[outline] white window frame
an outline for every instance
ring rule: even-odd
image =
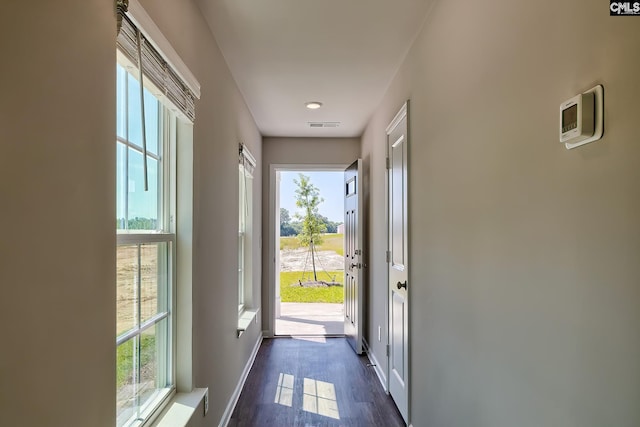
[[[253,176],[247,167],[240,163],[239,166],[239,220],[238,243],[238,312],[240,317],[247,307],[247,300],[251,292],[252,280],[252,233],[253,211]]]
[[[252,266],[253,256],[252,252],[253,244],[253,174],[257,164],[255,158],[244,144],[240,142],[239,147],[239,188],[238,219],[239,223],[238,242],[238,317],[239,321],[238,336],[244,331],[244,326],[245,314],[255,316],[255,311],[249,310],[252,303],[252,291],[253,275]]]
[[[148,425],[176,392],[176,349],[175,326],[176,262],[176,236],[175,232],[176,204],[176,137],[177,117],[157,94],[159,90],[146,79],[144,85],[160,102],[162,120],[159,139],[162,140],[162,150],[158,155],[148,152],[146,156],[160,161],[158,191],[160,204],[157,230],[117,230],[117,246],[167,243],[167,286],[165,290],[167,294],[167,312],[160,313],[126,332],[116,337],[116,347],[136,336],[140,336],[143,332],[167,318],[168,361],[164,362],[167,368],[165,373],[168,387],[161,389],[150,399],[145,402],[122,426],[135,427]],[[118,51],[117,58],[119,63],[137,79],[134,65]],[[142,147],[118,136],[116,144],[120,143],[143,154]]]

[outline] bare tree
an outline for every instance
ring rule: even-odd
[[[325,200],[320,197],[319,189],[312,184],[309,177],[303,174],[299,174],[299,180],[294,178],[294,182],[297,186],[296,192],[296,206],[304,211],[302,214],[298,213],[294,214],[302,223],[302,229],[300,234],[298,235],[301,245],[310,247],[313,267],[314,281],[317,281],[317,276],[315,262],[315,245],[322,243],[322,239],[321,234],[326,232],[326,225],[321,221],[317,206]]]

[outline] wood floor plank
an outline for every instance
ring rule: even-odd
[[[384,391],[372,367],[367,366],[368,358],[355,354],[344,338],[326,338],[311,340],[296,338],[276,338],[264,340],[231,418],[230,427],[405,427],[404,423],[393,401]]]

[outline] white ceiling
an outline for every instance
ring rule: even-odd
[[[370,116],[381,100],[390,82],[422,24],[432,0],[196,0],[209,24],[236,81],[263,136],[283,136],[342,137],[360,136]],[[338,128],[310,128],[308,122],[341,122]],[[305,108],[306,101],[319,101],[324,104],[321,109],[313,111]]]

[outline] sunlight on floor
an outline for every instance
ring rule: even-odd
[[[336,419],[340,419],[337,403],[334,384],[305,378],[304,380],[303,410]]]
[[[340,419],[339,412],[334,384],[308,378],[304,378],[303,387],[303,400],[302,402],[304,411],[336,419]],[[293,407],[293,401],[295,377],[289,374],[280,373],[279,376],[274,402],[281,405],[289,407]]]
[[[280,373],[278,384],[275,397],[275,403],[290,407],[292,406],[293,399],[294,383],[294,375]]]

